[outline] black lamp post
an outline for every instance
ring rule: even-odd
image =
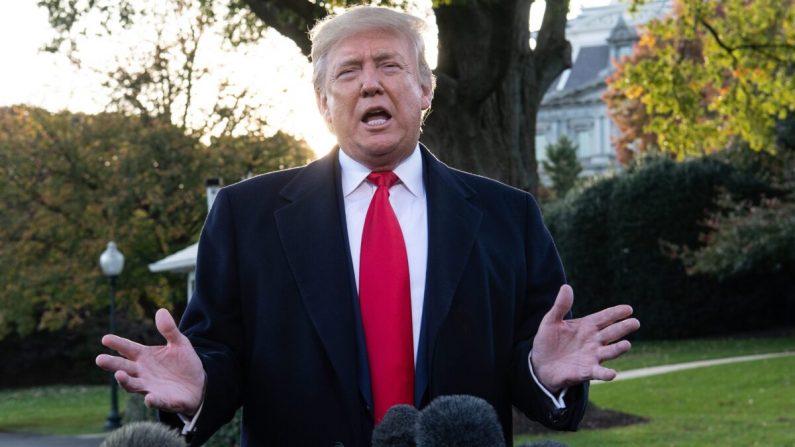
[[[102,253],[99,259],[99,263],[103,273],[109,279],[110,289],[110,333],[115,333],[115,292],[116,282],[124,267],[124,256],[117,248],[115,241],[108,242],[106,250]],[[115,378],[111,376],[110,384],[111,386],[111,409],[105,425],[105,429],[112,430],[121,427],[121,419],[118,410],[118,386]]]

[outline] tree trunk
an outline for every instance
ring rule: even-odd
[[[436,8],[440,54],[437,69],[437,91],[421,139],[443,161],[454,167],[496,179],[527,191],[537,192],[538,178],[534,143],[536,116],[543,94],[555,78],[570,65],[570,47],[563,34],[568,1],[547,0],[546,31],[541,30],[535,51],[530,48],[528,23],[531,0],[510,0],[494,2],[481,2],[482,6],[475,7],[470,4],[443,6]],[[554,34],[548,28],[556,24],[560,31]]]

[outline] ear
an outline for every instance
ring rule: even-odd
[[[426,110],[430,108],[433,97],[433,92],[432,87],[420,84],[421,90],[421,109]]]
[[[330,129],[331,127],[331,115],[330,110],[328,106],[328,98],[326,94],[320,92],[316,92],[316,101],[318,109],[323,118],[326,122]]]

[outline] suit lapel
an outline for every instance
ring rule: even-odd
[[[429,234],[426,284],[422,326],[416,371],[415,402],[421,404],[428,385],[432,356],[438,331],[446,318],[455,292],[469,258],[480,224],[482,213],[470,200],[476,194],[472,190],[453,175],[451,169],[443,164],[423,147],[424,171],[427,196]]]
[[[352,307],[353,299],[347,253],[349,249],[345,240],[344,222],[340,213],[338,193],[339,184],[336,152],[305,167],[280,193],[291,203],[274,212],[280,238],[291,269],[294,274],[306,309],[332,364],[340,379],[344,389],[354,389],[358,387],[356,379],[357,355],[356,351],[355,318]]]

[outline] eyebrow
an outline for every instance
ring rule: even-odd
[[[372,58],[377,62],[381,62],[390,59],[397,59],[401,64],[406,64],[406,62],[399,52],[391,50],[377,50]],[[360,55],[356,54],[354,55],[346,56],[337,64],[333,66],[334,71],[342,67],[357,65],[361,65],[363,59]]]

